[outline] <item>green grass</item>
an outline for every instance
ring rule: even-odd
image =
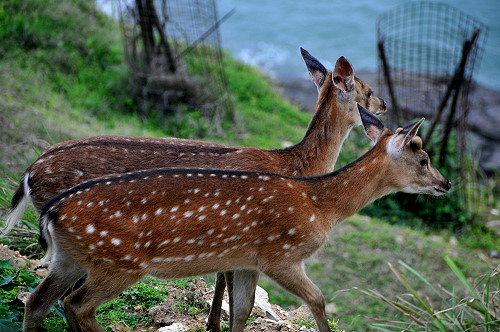
[[[443,260],[446,255],[451,255],[466,275],[480,275],[489,272],[489,264],[494,264],[482,251],[469,248],[456,239],[452,232],[446,231],[428,233],[425,229],[419,230],[403,226],[392,226],[378,220],[362,216],[354,216],[334,229],[330,240],[320,252],[306,262],[307,273],[323,292],[327,302],[335,303],[337,310],[331,317],[339,321],[338,328],[356,331],[368,330],[371,323],[369,317],[392,319],[401,319],[401,315],[389,309],[384,303],[368,297],[352,289],[356,287],[373,289],[385,294],[402,294],[405,290],[391,271],[387,263],[395,265],[400,260],[409,264],[419,271],[428,275],[431,282],[440,284],[448,288],[455,288],[458,294],[465,292]],[[267,278],[261,278],[260,285],[268,290],[271,302],[296,307],[302,303]],[[432,294],[426,294],[426,284],[418,283],[416,288],[432,298]]]

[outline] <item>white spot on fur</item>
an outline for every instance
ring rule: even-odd
[[[122,241],[120,239],[116,238],[112,238],[111,241],[111,243],[117,246],[121,244]]]
[[[175,238],[174,238],[172,242],[175,243],[179,242],[181,239],[181,237],[177,237]]]
[[[273,198],[274,198],[274,196],[270,196],[266,198],[261,201],[265,203],[267,202]]]
[[[159,215],[163,212],[163,208],[159,208],[155,211],[155,215]]]
[[[286,250],[287,250],[291,248],[291,245],[289,244],[285,244],[281,247]]]
[[[239,215],[241,214],[237,213],[233,215],[232,218],[233,220],[238,218],[241,216]]]
[[[132,218],[133,223],[137,223],[139,220],[139,216],[138,215],[134,215]]]
[[[176,212],[179,208],[179,206],[175,206],[171,208],[170,212]]]
[[[96,248],[96,246],[92,244],[87,247],[91,250],[95,250]]]
[[[316,219],[316,215],[314,214],[312,215],[311,216],[309,220],[310,222],[314,222]]]
[[[108,232],[109,231],[103,230],[105,231],[101,231],[100,234],[102,237],[107,236]]]
[[[192,216],[194,213],[193,211],[187,211],[185,212],[184,212],[183,216],[187,218]]]
[[[164,245],[168,244],[170,241],[169,239],[163,241],[156,247],[159,248]]]
[[[220,213],[221,216],[223,216],[228,212],[226,210],[222,210]]]
[[[113,218],[113,217],[117,218],[121,216],[122,216],[122,212],[118,210],[119,211],[117,211],[110,217]]]
[[[220,204],[216,203],[212,206],[212,209],[216,209],[219,208]]]
[[[94,225],[90,224],[89,223],[86,227],[86,231],[89,235],[90,234],[94,233],[96,229]]]

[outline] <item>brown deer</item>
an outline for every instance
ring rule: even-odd
[[[386,111],[385,102],[374,95],[371,87],[354,76],[354,70],[348,61],[342,57],[338,59],[332,74],[320,62],[302,48],[301,53],[312,78],[318,89],[319,95],[315,114],[302,141],[294,146],[285,149],[271,150],[243,147],[229,147],[214,143],[168,138],[145,138],[101,136],[70,141],[57,144],[45,151],[25,172],[22,183],[17,190],[13,198],[4,233],[9,231],[23,213],[29,195],[38,211],[52,197],[84,181],[107,175],[160,167],[200,167],[255,170],[278,173],[290,176],[309,176],[322,174],[332,170],[343,142],[353,126],[361,124],[358,112],[355,107],[357,102],[374,113],[381,113]],[[209,330],[220,331],[220,308],[225,285],[223,276],[219,273],[212,309],[208,323]],[[232,294],[230,290],[230,307],[232,308]],[[253,296],[248,296],[253,302]]]
[[[86,275],[85,283],[64,299],[64,305],[69,315],[68,320],[75,330],[103,331],[95,318],[96,307],[115,297],[146,274],[164,278],[177,278],[228,270],[250,269],[263,272],[293,294],[304,300],[310,306],[320,332],[329,331],[322,293],[306,275],[303,262],[324,244],[332,227],[379,197],[395,191],[439,195],[449,192],[452,184],[433,167],[419,137],[415,136],[423,119],[394,133],[384,127],[376,117],[359,107],[366,134],[375,144],[371,150],[354,162],[332,173],[320,176],[295,178],[271,173],[248,171],[204,169],[153,169],[93,180],[79,185],[55,197],[42,209],[40,219],[41,243],[47,253],[45,259],[52,261],[49,274],[30,296],[26,304],[23,331],[36,331],[52,305],[79,279]],[[234,278],[234,292],[254,287],[254,283],[244,278]],[[245,320],[237,318],[230,331],[243,331]],[[242,297],[233,294],[235,302]],[[250,309],[253,304],[243,299]]]

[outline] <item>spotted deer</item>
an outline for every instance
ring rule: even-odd
[[[47,253],[45,260],[52,261],[48,275],[27,299],[23,328],[25,332],[36,331],[52,305],[79,279],[86,275],[85,283],[64,299],[64,306],[69,314],[68,321],[75,330],[104,331],[95,319],[96,308],[116,296],[145,275],[167,278],[178,278],[229,270],[259,270],[308,304],[321,332],[330,331],[326,317],[322,293],[306,275],[303,262],[324,244],[332,227],[379,197],[397,191],[440,196],[450,190],[451,184],[431,163],[420,138],[415,136],[423,120],[391,133],[376,117],[359,107],[366,135],[374,142],[374,147],[356,161],[334,172],[314,177],[292,177],[265,172],[205,169],[157,169],[135,172],[88,181],[53,198],[41,211],[40,222],[41,243]],[[247,316],[235,318],[230,331],[242,331],[252,305],[246,298],[233,293],[234,303]],[[256,280],[242,276],[233,280],[235,293],[254,287]]]
[[[143,138],[108,136],[100,136],[64,142],[55,145],[46,150],[25,172],[22,183],[14,194],[4,233],[10,230],[22,214],[30,196],[35,206],[38,210],[51,198],[84,181],[107,175],[160,167],[189,167],[256,170],[279,173],[289,176],[307,176],[323,174],[332,170],[343,142],[353,126],[362,124],[355,106],[356,102],[376,114],[385,112],[386,108],[385,102],[374,95],[371,87],[354,76],[354,71],[350,63],[343,57],[338,59],[333,72],[328,71],[320,62],[305,50],[301,48],[301,53],[312,79],[319,93],[316,111],[302,141],[289,148],[273,150],[245,147],[229,147],[214,143],[168,138]],[[225,281],[219,273],[212,309],[208,323],[208,328],[216,332],[220,331],[220,310]],[[232,296],[230,291],[230,307],[232,308]],[[249,297],[253,302],[253,296],[249,293]],[[233,275],[228,271],[228,278]]]

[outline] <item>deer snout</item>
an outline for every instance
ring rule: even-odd
[[[440,185],[434,186],[434,188],[437,193],[437,195],[441,195],[445,194],[450,191],[451,187],[451,182],[448,180],[446,179],[439,184]]]
[[[379,98],[380,100],[381,105],[380,110],[376,112],[376,115],[379,115],[386,112],[387,110],[387,104],[385,100],[381,98]]]

